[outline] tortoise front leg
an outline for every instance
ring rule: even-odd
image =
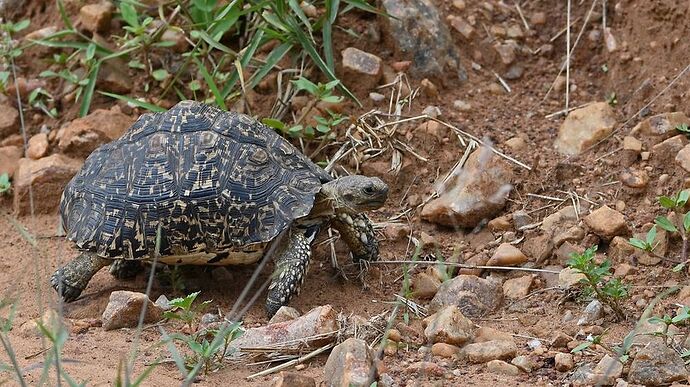
[[[293,295],[299,294],[301,285],[305,279],[311,256],[311,241],[314,238],[307,238],[304,233],[293,228],[289,231],[288,240],[283,249],[278,252],[279,255],[275,261],[275,267],[268,290],[268,294],[266,304],[266,310],[270,319],[278,310],[282,306],[287,304]]]
[[[74,301],[86,287],[91,278],[102,268],[112,263],[112,260],[102,258],[91,252],[85,252],[63,267],[58,269],[51,277],[50,281],[53,287],[63,298],[66,302]]]
[[[143,266],[140,260],[131,260],[119,259],[113,261],[109,268],[110,274],[116,278],[121,280],[134,278],[139,273],[143,270]]]
[[[374,261],[378,259],[379,252],[378,241],[375,235],[372,224],[368,217],[363,213],[354,215],[350,215],[346,213],[340,213],[335,216],[332,221],[331,226],[340,232],[339,233],[352,252],[353,261],[358,262],[362,260],[369,261]]]

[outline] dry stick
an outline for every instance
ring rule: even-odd
[[[516,9],[527,31],[528,30],[529,32],[530,28],[530,27],[521,9],[519,2],[515,1],[517,2],[514,2]]]
[[[561,272],[552,270],[531,268],[515,267],[493,266],[477,265],[473,265],[440,261],[412,261],[404,260],[402,261],[372,261],[368,264],[395,264],[393,265],[402,264],[410,264],[433,265],[440,265],[470,269],[504,270],[513,271],[517,271],[538,272],[545,273],[558,274]]]
[[[544,118],[549,119],[558,116],[562,115],[566,115],[571,111],[579,109],[583,107],[585,107],[593,103],[594,102],[588,102],[581,105],[567,109],[563,109],[549,114],[544,116]]]
[[[563,34],[566,33],[569,26],[567,26],[561,30],[548,41],[551,43],[552,43],[557,39]],[[580,18],[578,17],[569,24],[572,24],[573,25],[578,22]]]
[[[279,365],[265,370],[248,376],[246,377],[247,381],[257,377],[268,375],[275,372],[288,368],[305,361],[310,359],[322,353],[331,348],[336,344],[331,343],[315,350],[304,356],[298,358]]]
[[[567,5],[567,24],[566,47],[566,74],[565,97],[565,110],[567,111],[569,107],[570,77],[570,70],[571,48],[571,25],[570,21],[571,17],[571,0],[568,0]]]
[[[577,46],[587,26],[595,5],[598,0],[593,0],[592,5],[589,10],[584,22],[580,30],[571,50],[571,55]],[[556,81],[565,69],[565,62],[563,62],[561,66],[558,74],[555,78],[542,100],[542,102],[546,100],[553,89],[555,87]],[[578,18],[571,24],[573,24],[579,20]],[[561,31],[564,32],[565,30]]]

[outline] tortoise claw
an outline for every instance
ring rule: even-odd
[[[62,269],[59,269],[52,275],[50,280],[52,286],[58,293],[62,297],[65,302],[71,302],[75,300],[79,297],[83,290],[80,288],[67,283],[64,276]]]

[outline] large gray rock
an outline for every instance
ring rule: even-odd
[[[511,181],[513,174],[506,162],[486,148],[482,147],[474,151],[469,157],[462,170],[449,180],[447,187],[440,197],[426,204],[422,209],[421,216],[424,220],[443,225],[455,227],[473,228],[483,220],[492,218],[504,208],[509,193],[512,188]]]
[[[666,385],[676,381],[683,381],[687,379],[688,375],[682,358],[673,350],[660,341],[652,341],[636,355],[630,367],[629,376],[630,382],[649,386],[653,386]]]
[[[374,365],[374,355],[372,351],[364,340],[354,338],[350,338],[333,348],[324,368],[325,380],[327,386],[336,387],[369,387],[374,380],[376,375],[376,369]]]
[[[472,275],[459,275],[451,280],[443,283],[435,296],[430,303],[430,310],[437,311],[446,306],[456,305],[464,316],[479,317],[496,309],[502,303],[503,297],[502,285],[498,282],[480,278]]]
[[[411,70],[414,74],[423,77],[445,78],[454,75],[462,81],[467,80],[467,74],[460,61],[460,56],[449,31],[438,10],[430,0],[382,0],[383,11],[393,17],[382,17],[381,19],[387,38],[394,40],[396,49],[404,56],[408,57],[413,63]]]

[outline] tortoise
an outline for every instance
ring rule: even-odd
[[[272,250],[275,267],[268,290],[266,310],[270,317],[300,291],[311,257],[311,243],[320,229],[329,226],[337,229],[348,246],[355,261],[378,259],[378,242],[365,211],[380,208],[387,198],[388,187],[380,178],[357,175],[334,178],[272,129],[246,115],[224,111],[195,101],[181,101],[164,113],[144,113],[119,139],[101,146],[89,155],[81,169],[66,186],[60,201],[60,219],[67,238],[76,244],[81,254],[51,275],[51,284],[67,303],[77,299],[95,273],[109,264],[111,274],[118,278],[133,277],[145,261],[176,265],[235,265],[255,263]]]

